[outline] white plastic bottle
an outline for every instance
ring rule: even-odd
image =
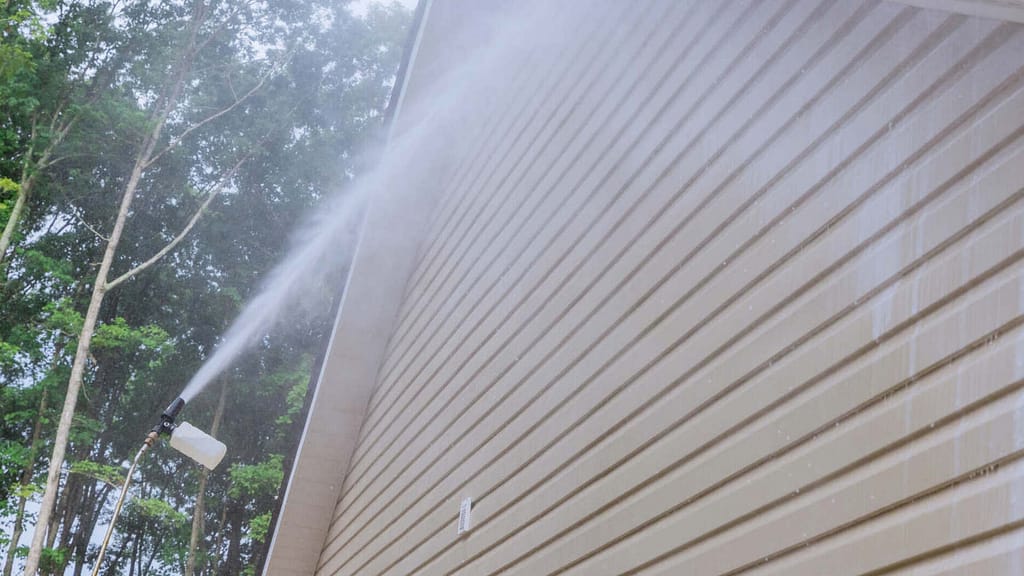
[[[226,453],[226,445],[208,434],[186,422],[182,422],[176,426],[171,435],[170,442],[171,447],[191,458],[212,471],[223,458]]]

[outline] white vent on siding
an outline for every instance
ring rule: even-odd
[[[458,525],[458,536],[469,531],[471,527],[471,517],[472,501],[470,497],[466,497],[461,503],[459,512]]]

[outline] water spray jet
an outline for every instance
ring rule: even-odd
[[[177,418],[187,402],[179,396],[162,412],[158,422],[146,436],[140,448],[133,459],[129,468],[114,508],[111,520],[99,550],[91,576],[98,576],[104,555],[113,533],[116,522],[122,509],[133,474],[139,462],[148,449],[155,445],[160,436],[168,436],[170,446],[212,471],[220,462],[226,453],[226,445],[187,422],[176,423]]]

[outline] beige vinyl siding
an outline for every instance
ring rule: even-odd
[[[495,217],[494,212],[499,205],[506,209],[516,206],[508,192],[521,195],[523,188],[512,187],[522,182],[523,172],[548,150],[558,154],[568,135],[567,116],[557,117],[556,113],[563,112],[574,103],[565,97],[592,97],[593,82],[603,80],[606,86],[615,81],[600,69],[604,58],[610,55],[628,32],[636,32],[636,28],[621,28],[614,33],[622,13],[621,9],[600,14],[601,20],[598,31],[566,58],[548,62],[543,75],[534,69],[524,80],[522,98],[505,113],[493,115],[502,122],[491,135],[498,150],[482,146],[473,146],[474,158],[459,167],[448,190],[457,199],[447,202],[437,222],[443,222],[441,231],[432,235],[421,266],[411,282],[417,284],[423,280],[422,274],[437,260],[440,247],[465,240],[469,231],[464,225],[458,233],[452,233],[452,227],[460,223],[482,223]],[[408,347],[403,347],[401,353],[392,351],[382,371],[381,388],[370,409],[371,414],[382,404],[393,410],[389,403],[394,399],[390,393],[402,374],[395,369],[395,363],[407,360]],[[418,295],[408,299],[394,346],[401,347],[412,330],[408,325],[411,316],[421,321],[432,314],[436,317],[436,309]],[[499,221],[494,228],[486,231],[489,240],[509,225]],[[481,195],[478,188],[483,183],[493,185],[494,194]],[[574,64],[580,53],[590,65],[580,71]],[[440,275],[439,270],[431,269],[430,281],[436,283]],[[595,58],[593,52],[601,39],[607,42]],[[642,3],[631,19],[635,20],[644,13]],[[578,115],[572,118],[577,133],[580,128]],[[473,253],[467,260],[480,259],[480,253]],[[423,335],[423,327],[416,325],[416,335]],[[447,278],[451,278],[450,268],[446,268]],[[432,284],[432,293],[436,295],[437,287]],[[464,253],[470,246],[462,245],[461,249]],[[459,302],[457,298],[450,298],[449,303]],[[546,146],[537,146],[540,138]],[[510,166],[517,171],[510,175]],[[580,75],[588,82],[583,85]],[[538,123],[542,133],[537,135]],[[417,307],[421,302],[429,306]],[[477,249],[487,246],[473,245]]]
[[[1024,566],[1024,327],[1024,26],[885,2],[738,0],[721,2],[652,0],[638,3],[602,2],[588,9],[561,6],[580,38],[563,52],[532,51],[508,65],[511,89],[495,96],[487,123],[466,127],[467,152],[442,183],[444,193],[410,280],[319,562],[318,574],[1019,574]],[[473,530],[457,537],[456,520],[462,498],[473,497]],[[445,37],[427,21],[423,42]],[[457,10],[460,0],[434,0],[437,9]]]

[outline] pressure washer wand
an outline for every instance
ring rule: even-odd
[[[138,463],[146,451],[155,444],[160,434],[168,435],[172,434],[175,428],[174,421],[186,402],[180,397],[173,401],[161,415],[160,421],[147,435],[142,445],[133,460],[129,468],[120,493],[114,508],[112,517],[101,545],[92,572],[92,576],[98,576],[104,556],[128,492],[131,480]]]
[[[119,496],[115,505],[112,518],[100,547],[93,571],[91,576],[98,576],[105,552],[114,531],[115,524],[120,513],[127,494],[131,479],[139,461],[143,455],[152,444],[151,439],[154,441],[157,435],[155,432],[150,432],[145,441],[135,456],[128,471]]]

